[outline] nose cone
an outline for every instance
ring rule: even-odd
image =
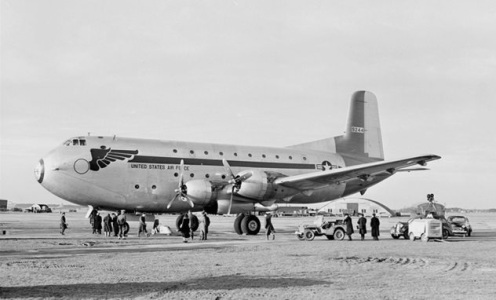
[[[40,159],[37,165],[36,166],[34,171],[35,177],[40,184],[42,183],[44,178],[45,172],[45,168],[43,159]]]

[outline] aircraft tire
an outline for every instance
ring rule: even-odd
[[[391,235],[393,239],[399,239],[400,236],[396,235],[392,235],[394,234]]]
[[[192,215],[192,219],[191,221],[192,227],[191,225],[193,231],[195,231],[198,229],[199,225],[199,221],[196,215]],[[182,214],[178,216],[176,220],[176,227],[178,231],[184,217],[184,214]]]
[[[242,219],[241,224],[241,228],[244,234],[251,235],[257,235],[259,232],[261,227],[259,219],[256,216],[252,215],[247,215]]]
[[[234,222],[234,228],[235,232],[239,235],[242,235],[243,233],[241,226],[241,223],[243,219],[245,216],[244,214],[239,214],[236,218]]]

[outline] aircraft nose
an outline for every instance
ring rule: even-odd
[[[40,184],[43,182],[44,177],[45,173],[45,169],[44,160],[42,159],[41,158],[36,166],[34,171],[35,177]]]

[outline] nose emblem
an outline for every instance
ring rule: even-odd
[[[34,172],[35,176],[35,177],[39,183],[41,183],[43,182],[44,174],[44,163],[43,159],[40,159],[40,160],[35,168]]]

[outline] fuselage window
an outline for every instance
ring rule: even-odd
[[[262,158],[266,158],[266,155],[264,154],[262,154]]]
[[[249,157],[253,157],[252,156],[251,152],[250,154],[248,154]]]
[[[192,178],[195,176],[193,175],[195,174],[191,173],[190,176]]]
[[[204,151],[204,154],[207,155],[208,155],[208,151]]]
[[[177,153],[177,149],[173,149],[173,153]]]
[[[137,183],[135,186],[135,189],[139,189],[140,187]]]
[[[289,159],[292,160],[292,156],[289,156]]]
[[[72,144],[71,140],[66,140],[68,141],[64,142],[65,147],[66,146],[70,146]]]
[[[205,177],[208,178],[211,176],[209,174],[205,174]]]
[[[303,157],[303,160],[306,161],[308,159],[305,157]]]
[[[222,156],[223,156],[223,152],[219,152],[219,155]]]
[[[78,139],[74,139],[73,141],[73,145],[78,145],[78,141],[79,143]]]
[[[279,155],[274,156],[277,158],[275,159],[279,159]]]
[[[192,150],[190,150],[190,154],[194,154],[194,151]]]
[[[176,172],[175,174],[174,172],[174,177],[178,177],[179,174]]]
[[[221,178],[224,179],[226,178],[226,175],[222,175]]]
[[[156,185],[152,185],[151,189],[152,188],[154,191],[156,189]]]
[[[235,153],[234,152],[234,156],[237,156],[239,154]]]
[[[82,139],[80,139],[79,142],[81,146],[85,146],[86,144],[86,140]]]

